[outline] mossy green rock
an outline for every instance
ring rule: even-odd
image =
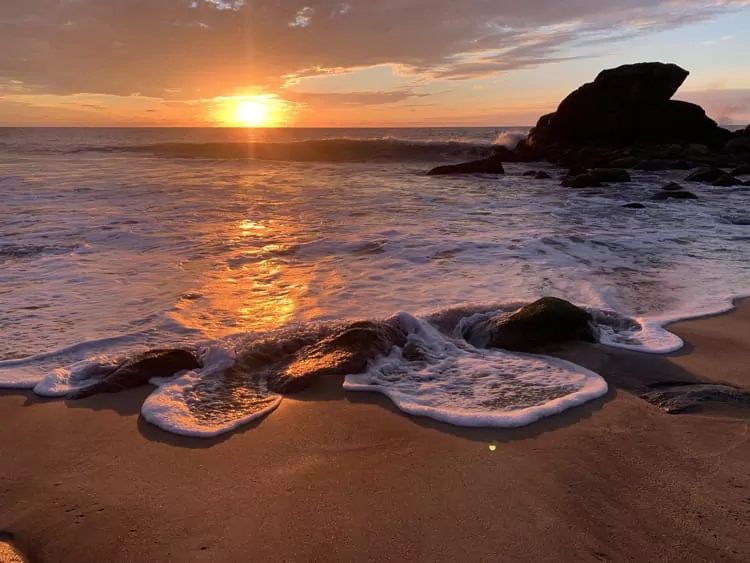
[[[569,302],[559,298],[545,297],[511,314],[499,315],[480,322],[469,328],[465,335],[467,340],[476,347],[488,347],[523,352],[536,352],[548,346],[565,342],[576,341],[598,342],[598,330],[591,314]]]

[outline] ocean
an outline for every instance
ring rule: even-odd
[[[698,200],[653,202],[648,199],[668,181],[682,181],[686,172],[634,172],[633,183],[576,191],[559,186],[560,170],[546,164],[507,164],[505,176],[427,177],[429,168],[488,155],[494,145],[516,141],[525,130],[497,128],[352,129],[0,129],[0,386],[32,389],[60,397],[124,355],[146,349],[186,346],[200,351],[204,368],[164,380],[144,405],[143,416],[168,431],[197,436],[217,435],[276,409],[282,397],[269,400],[262,409],[199,417],[188,403],[203,400],[192,392],[198,382],[218,378],[238,351],[260,340],[277,340],[361,319],[389,319],[433,352],[428,363],[410,364],[397,350],[372,364],[366,373],[347,375],[346,389],[383,392],[405,411],[463,425],[519,426],[606,393],[606,384],[599,376],[573,365],[543,357],[473,349],[454,332],[468,318],[514,309],[541,296],[559,296],[620,322],[604,328],[605,344],[658,353],[677,350],[682,342],[663,327],[671,321],[728,310],[734,297],[750,295],[750,188],[690,185]],[[554,179],[538,180],[522,176],[528,170],[546,170]],[[447,317],[458,319],[449,333],[436,327]],[[645,210],[622,208],[628,202],[645,202]]]

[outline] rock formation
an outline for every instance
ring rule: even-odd
[[[690,73],[675,64],[655,63],[632,64],[602,71],[595,80],[582,86],[562,101],[556,112],[543,116],[529,135],[528,143],[537,150],[544,151],[588,147],[629,147],[639,144],[680,143],[699,143],[711,146],[728,142],[731,132],[721,128],[697,105],[671,99]]]
[[[119,364],[114,370],[87,386],[70,393],[66,398],[73,399],[81,399],[95,394],[116,392],[146,384],[153,377],[169,377],[180,371],[199,368],[200,366],[196,357],[190,351],[179,349],[169,349],[167,350],[152,350],[132,357]]]
[[[740,167],[750,165],[750,127],[734,133],[717,125],[699,105],[671,99],[690,73],[675,64],[650,62],[626,65],[602,71],[593,82],[585,84],[566,97],[555,112],[541,117],[526,139],[513,148],[497,147],[493,156],[475,162],[438,167],[429,174],[502,173],[502,162],[547,161],[567,168],[592,169],[632,169],[646,171],[656,171],[676,169],[687,170],[700,167]],[[571,183],[577,185],[595,185],[589,177]]]
[[[491,157],[471,162],[454,165],[448,165],[435,168],[428,173],[428,175],[441,175],[464,174],[504,174],[504,170],[502,158],[496,155]]]
[[[499,315],[477,323],[467,329],[464,335],[467,341],[477,347],[489,347],[522,352],[535,352],[551,345],[574,341],[598,342],[598,329],[591,314],[567,301],[553,297],[545,297],[511,314]]]

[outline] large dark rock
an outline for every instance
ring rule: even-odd
[[[736,176],[750,175],[750,163],[746,163],[748,164],[744,164],[740,165],[731,171],[731,175]]]
[[[314,381],[326,376],[341,376],[360,373],[366,370],[368,362],[380,356],[388,354],[394,346],[404,347],[407,335],[385,322],[362,321],[351,325],[342,331],[332,335],[314,344],[300,349],[287,365],[268,373],[268,389],[276,393],[287,394],[298,392],[308,388]]]
[[[598,342],[598,330],[591,314],[567,301],[552,297],[545,297],[511,314],[500,315],[477,323],[469,328],[464,335],[467,341],[477,347],[490,347],[522,352],[533,352],[541,350],[548,346],[565,342],[576,341]]]
[[[498,156],[493,156],[488,158],[461,164],[441,166],[431,170],[427,175],[443,175],[466,174],[504,174],[505,172],[501,158]]]
[[[166,350],[153,350],[137,355],[122,362],[110,372],[91,384],[68,394],[67,399],[79,399],[101,393],[112,393],[146,384],[154,377],[169,377],[180,371],[199,368],[200,364],[192,352],[180,349],[170,349]]]
[[[690,73],[676,65],[654,62],[626,65],[601,72],[594,82],[583,85],[562,101],[556,112],[542,117],[529,135],[529,144],[542,154],[552,147],[566,146],[573,147],[624,147],[639,144],[648,144],[684,142],[711,145],[724,144],[732,137],[730,132],[717,126],[705,113],[700,106],[670,99]]]

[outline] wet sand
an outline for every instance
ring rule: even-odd
[[[631,393],[648,381],[703,379],[750,387],[750,301],[743,301],[732,314],[675,324],[672,329],[689,343],[683,351],[668,357],[630,353],[589,345],[559,352],[600,373],[613,385],[609,396],[523,429],[510,431],[457,428],[400,414],[383,396],[346,393],[334,384],[285,401],[270,417],[218,440],[183,439],[158,430],[139,419],[139,408],[149,388],[69,403],[41,400],[28,393],[0,394],[0,529],[35,562],[447,561],[750,561],[750,410],[712,406],[696,414],[668,415]]]

